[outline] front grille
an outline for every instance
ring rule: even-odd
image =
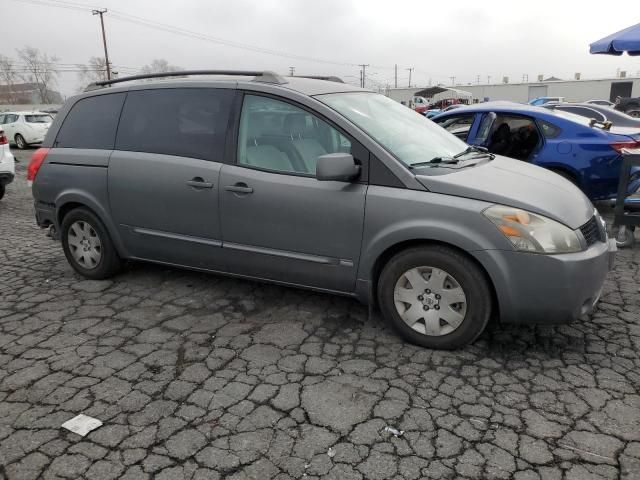
[[[604,241],[596,216],[593,216],[589,221],[580,227],[580,231],[581,231],[585,239],[588,247],[599,241]]]

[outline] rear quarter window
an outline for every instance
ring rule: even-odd
[[[87,97],[76,102],[63,122],[55,141],[54,146],[60,148],[113,149],[119,117],[126,93],[116,93]]]
[[[560,128],[544,120],[538,120],[539,125],[543,135],[546,138],[555,138],[559,136],[561,132]]]
[[[223,157],[230,110],[234,94],[233,90],[206,88],[170,88],[132,91],[128,93],[120,122],[116,144],[116,150],[154,153],[218,161],[222,161]]]

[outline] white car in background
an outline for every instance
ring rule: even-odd
[[[0,113],[0,127],[5,133],[8,138],[10,143],[21,149],[27,148],[30,144],[37,144],[42,142],[53,120],[52,115],[42,112],[33,111],[31,112],[6,112]]]
[[[15,162],[14,157],[10,151],[8,138],[0,128],[0,199],[4,196],[7,185],[13,181],[15,174]]]

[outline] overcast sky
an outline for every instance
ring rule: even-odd
[[[287,73],[290,66],[295,66],[297,74],[337,75],[357,83],[360,63],[371,64],[367,70],[368,86],[393,82],[393,65],[398,63],[398,86],[407,86],[409,73],[405,68],[414,67],[411,84],[450,83],[453,75],[457,84],[476,83],[478,74],[483,84],[490,75],[492,82],[509,75],[511,82],[521,81],[524,73],[532,80],[539,74],[571,79],[575,72],[581,72],[584,79],[615,76],[618,67],[632,75],[640,74],[640,57],[588,55],[588,43],[640,21],[636,0],[593,2],[546,0],[527,2],[488,0],[427,1],[411,0],[380,1],[362,0],[183,0],[170,2],[154,0],[68,0],[0,0],[4,20],[0,32],[0,53],[15,57],[15,49],[28,45],[57,56],[63,64],[86,63],[91,56],[103,56],[98,16],[91,16],[90,7],[108,8],[105,18],[110,60],[121,73],[131,73],[156,58],[164,58],[174,65],[186,68],[239,69],[267,69]],[[144,25],[142,19],[224,40],[300,58],[274,55],[181,35]],[[74,93],[78,86],[77,74],[70,72],[60,75],[59,88],[66,95]],[[26,1],[44,1],[51,5],[33,4]]]

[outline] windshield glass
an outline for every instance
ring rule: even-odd
[[[26,122],[31,123],[50,123],[54,120],[53,119],[50,115],[42,114],[36,114],[32,115],[25,115],[25,118]]]
[[[320,95],[315,97],[347,118],[367,133],[398,159],[407,165],[425,162],[437,157],[444,158],[451,157],[465,150],[468,146],[456,137],[423,116],[408,108],[380,94],[365,92],[344,93]]]

